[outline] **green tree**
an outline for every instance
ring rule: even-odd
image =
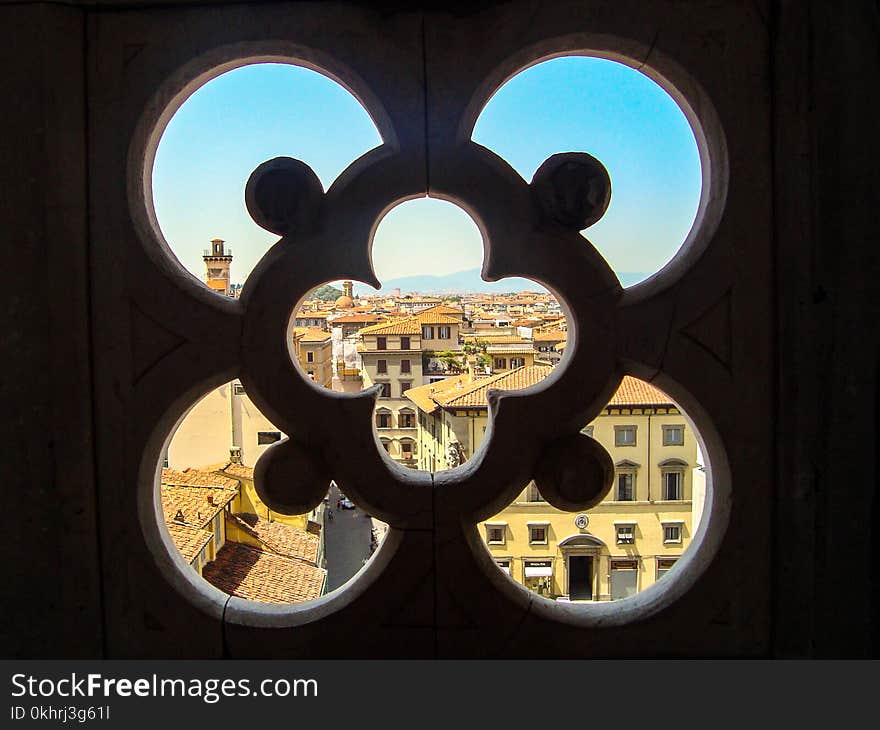
[[[328,301],[334,301],[339,297],[343,295],[343,291],[329,284],[325,284],[311,292],[308,298],[317,299],[327,302]]]

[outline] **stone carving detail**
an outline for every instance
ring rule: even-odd
[[[443,605],[443,624],[486,626],[470,596],[495,586],[528,612],[542,611],[505,582],[500,589],[495,570],[479,545],[475,526],[513,501],[532,478],[551,506],[577,513],[596,505],[610,489],[613,473],[611,458],[600,444],[578,432],[604,408],[626,372],[638,376],[663,366],[627,351],[625,340],[666,340],[650,317],[626,322],[626,338],[618,336],[625,306],[622,286],[604,259],[580,232],[599,221],[609,206],[612,184],[603,163],[584,152],[565,152],[548,157],[527,184],[502,158],[472,141],[467,101],[481,98],[478,88],[491,69],[441,78],[448,64],[432,65],[431,84],[395,72],[411,60],[404,47],[384,44],[369,74],[361,74],[315,52],[308,60],[347,82],[377,124],[384,143],[352,163],[326,192],[312,169],[302,161],[278,156],[256,167],[246,183],[245,204],[255,223],[280,237],[249,276],[237,301],[211,304],[211,315],[228,319],[226,361],[193,360],[194,366],[214,369],[203,377],[188,371],[190,389],[234,372],[259,410],[289,437],[267,448],[255,466],[255,489],[273,511],[302,514],[320,503],[331,479],[366,512],[390,525],[388,538],[352,588],[308,606],[287,606],[263,612],[233,597],[222,604],[222,622],[236,629],[239,651],[253,627],[295,626],[297,637],[312,636],[306,643],[319,648],[322,623],[350,610],[352,616],[375,615],[375,605],[392,606],[382,626],[437,627],[436,608]],[[380,387],[357,393],[334,393],[303,378],[290,358],[287,337],[291,311],[308,292],[329,281],[350,280],[378,286],[370,258],[371,239],[381,217],[398,203],[428,194],[459,204],[477,221],[487,246],[483,277],[493,281],[509,276],[527,277],[551,289],[563,301],[570,325],[566,355],[549,378],[525,392],[487,394],[492,421],[481,449],[466,461],[454,443],[443,456],[449,469],[434,475],[404,468],[385,457],[369,434]],[[493,624],[505,643],[521,619],[508,612],[505,625]],[[459,605],[475,612],[473,622],[452,615]],[[205,597],[187,585],[180,589],[195,603]],[[401,592],[389,596],[386,567]],[[381,584],[381,600],[363,597]],[[268,48],[253,52],[256,58],[277,53]],[[392,86],[376,83],[380,78],[395,78]],[[169,339],[157,352],[176,344]]]
[[[242,295],[245,312],[245,367],[242,377],[250,394],[298,442],[284,441],[266,451],[257,464],[256,489],[272,508],[282,512],[301,512],[318,504],[331,477],[372,513],[381,495],[372,493],[386,479],[405,484],[408,476],[391,471],[383,464],[376,479],[367,482],[360,476],[338,474],[338,461],[309,446],[309,420],[323,421],[322,410],[347,406],[354,399],[371,406],[377,390],[346,399],[327,391],[313,392],[314,408],[289,407],[302,397],[285,398],[278,384],[283,364],[290,362],[282,348],[283,338],[277,336],[298,297],[315,284],[353,275],[331,250],[340,243],[328,240],[329,226],[345,228],[345,220],[321,220],[326,200],[317,178],[304,162],[280,157],[258,166],[245,186],[247,207],[257,224],[283,236],[252,275]],[[563,430],[541,434],[538,439],[530,438],[529,418],[505,418],[505,397],[493,392],[489,398],[500,412],[485,456],[461,471],[463,459],[456,443],[449,446],[445,458],[449,470],[436,478],[459,487],[479,479],[480,488],[468,487],[468,492],[489,503],[492,494],[512,490],[504,469],[495,468],[497,451],[518,470],[531,470],[547,501],[563,510],[583,510],[595,505],[610,488],[613,472],[611,458],[598,442]],[[582,152],[553,155],[539,168],[529,189],[512,192],[514,198],[526,193],[538,202],[538,217],[558,225],[530,242],[563,250],[564,272],[547,277],[570,304],[579,304],[579,292],[590,294],[590,328],[583,327],[584,334],[609,319],[612,302],[602,291],[612,291],[607,265],[577,231],[601,218],[610,201],[611,187],[607,172],[598,160]],[[548,398],[551,388],[516,400],[523,408],[546,401],[547,411],[574,418],[577,425],[587,421],[590,403],[615,387],[619,378],[610,366],[612,354],[597,358],[594,343],[590,366],[575,354],[582,398]],[[289,386],[301,392],[304,386],[290,367]],[[378,201],[369,208],[383,208],[381,188],[368,193]],[[304,287],[307,270],[324,270]],[[393,513],[394,501],[385,501],[391,507],[390,524],[401,523]],[[512,273],[527,275],[536,273],[527,268]],[[575,274],[579,290],[569,289]],[[504,253],[506,241],[498,242],[498,251]],[[592,342],[608,341],[608,337],[595,337]],[[342,240],[356,240],[351,233]],[[572,340],[577,354],[578,338]],[[360,261],[362,271],[369,262]]]

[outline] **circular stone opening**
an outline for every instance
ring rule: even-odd
[[[403,466],[433,473],[460,466],[475,455],[487,434],[490,416],[487,392],[489,388],[515,391],[536,385],[555,371],[563,357],[568,325],[561,301],[543,286],[526,278],[510,277],[491,283],[481,278],[484,241],[474,220],[456,204],[426,197],[397,205],[381,220],[373,240],[372,255],[375,271],[383,286],[377,291],[356,281],[336,281],[317,288],[298,304],[288,326],[290,356],[301,374],[316,385],[337,392],[354,392],[379,387],[372,427],[377,443],[393,461]]]
[[[383,142],[374,123],[360,102],[339,83],[316,71],[285,63],[255,63],[230,70],[204,83],[184,101],[169,120],[157,144],[150,177],[152,203],[160,232],[177,262],[193,276],[216,293],[236,299],[251,270],[278,237],[254,223],[245,206],[244,189],[252,170],[268,159],[286,155],[306,162],[315,172],[325,190],[356,159]]]
[[[633,608],[641,591],[664,591],[685,568],[707,557],[698,554],[714,521],[709,542],[716,543],[723,531],[720,494],[726,489],[725,468],[721,462],[713,472],[707,451],[719,449],[716,438],[707,439],[680,404],[657,386],[627,375],[603,411],[580,431],[597,442],[609,453],[614,471],[609,492],[593,508],[571,511],[558,510],[541,496],[540,478],[528,482],[512,504],[476,526],[479,536],[493,563],[515,583],[550,601],[593,611]]]
[[[189,584],[200,578],[226,594],[253,602],[288,605],[317,600],[349,582],[370,561],[387,534],[388,526],[357,507],[334,480],[327,485],[325,498],[305,513],[293,514],[270,507],[260,493],[255,476],[255,465],[265,451],[285,442],[287,436],[266,418],[250,399],[238,380],[213,388],[186,412],[171,435],[162,456],[158,482],[159,522],[170,550],[181,558],[172,562],[186,571]]]
[[[697,141],[682,108],[658,83],[634,68],[609,59],[568,56],[538,63],[511,77],[487,102],[474,127],[472,139],[505,159],[528,182],[545,159],[556,153],[577,151],[592,154],[606,166],[612,181],[612,200],[605,215],[585,234],[610,265],[625,288],[639,283],[664,267],[674,257],[691,234],[700,205],[704,176]]]

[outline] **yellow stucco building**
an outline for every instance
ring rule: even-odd
[[[333,368],[332,339],[330,332],[315,327],[303,328],[297,327],[295,331],[295,351],[302,370],[306,376],[317,384],[328,389],[332,387]]]
[[[668,395],[647,383],[627,376],[603,412],[583,430],[606,447],[615,465],[614,483],[606,499],[583,515],[559,511],[543,501],[534,483],[527,484],[515,502],[478,527],[497,565],[518,582],[540,594],[562,600],[611,600],[624,598],[646,588],[667,573],[688,546],[698,523],[704,492],[704,475],[698,460],[698,446],[691,425]],[[470,458],[483,441],[488,424],[487,389],[519,389],[537,383],[551,371],[550,367],[532,366],[477,380],[458,378],[414,389],[406,394],[419,410],[420,467],[432,471],[453,467]]]

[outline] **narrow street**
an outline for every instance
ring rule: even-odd
[[[364,560],[371,555],[370,548],[372,520],[368,518],[360,508],[349,510],[341,509],[337,511],[336,504],[341,494],[334,485],[329,492],[328,514],[325,519],[325,545],[326,565],[328,572],[328,593],[345,583],[359,570],[363,567]]]

